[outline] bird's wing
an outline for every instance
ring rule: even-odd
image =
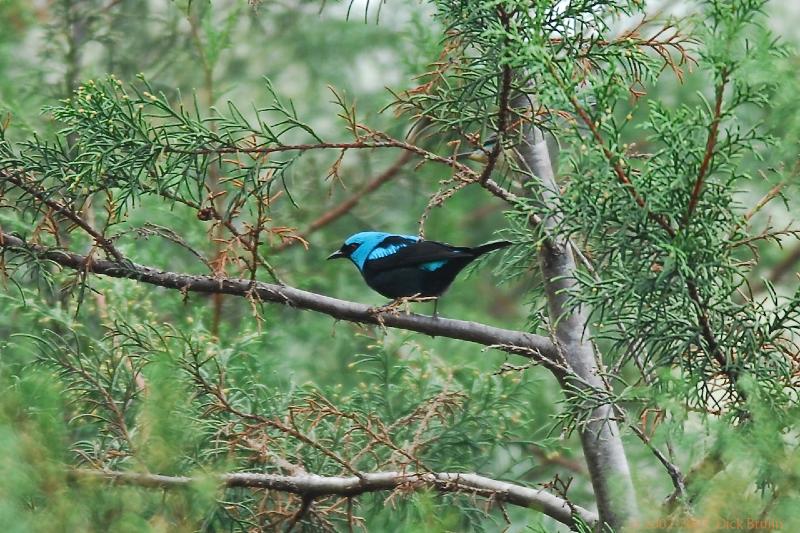
[[[455,247],[432,241],[408,241],[402,242],[395,237],[389,237],[380,243],[369,255],[365,266],[371,269],[382,271],[419,265],[461,257],[469,256],[470,248]]]
[[[367,260],[372,260],[387,257],[397,252],[406,247],[417,244],[420,240],[418,237],[407,235],[391,235],[386,237],[376,244],[367,256]]]

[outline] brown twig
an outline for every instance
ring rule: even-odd
[[[293,239],[285,240],[280,244],[272,249],[273,253],[280,252],[300,242],[311,234],[333,222],[350,211],[365,197],[396,177],[400,171],[413,156],[412,151],[406,151],[388,168],[382,173],[354,194],[310,223],[308,227],[303,231],[296,234],[299,239]]]
[[[613,169],[620,183],[624,185],[627,191],[641,208],[647,209],[645,200],[636,190],[621,163],[620,157],[614,155],[606,145],[595,123],[573,95],[567,91],[551,64],[551,73],[564,92],[600,147]],[[707,308],[701,297],[699,289],[696,283],[692,278],[687,278],[686,283],[690,299],[694,302],[702,337],[706,343],[711,354],[734,385],[737,377],[736,373],[728,368],[728,363],[719,346],[710,324]],[[721,101],[724,84],[727,80],[727,73],[724,74],[723,81],[718,87],[717,93],[718,97],[715,118],[710,129],[704,162],[701,166],[695,186],[697,193],[693,193],[693,197],[699,194],[711,158],[713,154],[721,112]],[[677,234],[665,217],[648,210],[647,216],[658,224],[673,240]],[[694,209],[691,202],[689,208]]]
[[[772,283],[776,283],[782,279],[800,260],[800,244],[797,244],[785,258],[778,263],[770,274],[769,278]]]
[[[564,90],[564,91],[579,116],[589,130],[611,166],[618,180],[625,188],[637,205],[641,208],[646,210],[648,217],[659,225],[669,236],[675,238],[676,232],[664,216],[653,212],[648,209],[646,201],[636,189],[629,177],[622,164],[622,159],[616,155],[607,147],[603,138],[597,126],[588,113],[580,104],[573,95]],[[561,81],[551,65],[551,72],[553,76],[562,87],[564,89]]]
[[[112,413],[115,420],[111,425],[116,426],[119,432],[120,437],[127,443],[131,453],[135,453],[135,449],[125,417],[125,410],[119,406],[109,390],[94,376],[83,366],[83,362],[78,358],[79,366],[71,366],[71,370],[77,373],[97,391],[102,396],[104,404]]]
[[[721,352],[715,336],[711,329],[710,320],[706,311],[706,306],[702,300],[697,286],[693,279],[687,279],[686,282],[690,298],[696,306],[696,311],[701,328],[701,333],[706,341],[709,351],[719,364],[722,370],[727,372],[727,362],[724,356]]]
[[[6,180],[29,194],[54,211],[59,213],[81,228],[90,236],[94,239],[95,243],[99,246],[118,262],[123,262],[123,257],[121,254],[114,246],[112,242],[82,219],[78,214],[56,202],[47,198],[44,193],[26,184],[19,178],[17,174],[10,174],[5,171],[0,171],[0,177]]]
[[[696,500],[699,495],[701,487],[704,481],[710,480],[725,469],[726,465],[723,461],[722,456],[719,449],[713,450],[700,461],[692,467],[684,479],[684,484],[687,503],[691,504]],[[679,500],[677,489],[671,496],[667,498],[666,505],[668,509],[672,509]]]
[[[673,463],[657,448],[651,443],[651,438],[642,431],[639,427],[634,424],[629,424],[629,428],[634,432],[662,464],[671,478],[674,488],[674,492],[672,498],[684,499],[686,495],[686,481],[685,477],[678,467]]]
[[[301,501],[301,505],[297,512],[293,515],[288,523],[287,522],[286,532],[289,533],[293,530],[295,526],[303,517],[309,510],[313,503],[314,497],[307,495],[303,495]]]
[[[397,148],[406,150],[424,156],[430,160],[453,166],[454,162],[451,158],[440,156],[410,143],[394,139],[384,134],[373,132],[371,133],[382,140],[373,141],[333,142],[310,143],[272,146],[259,145],[255,146],[221,146],[213,148],[201,148],[189,150],[163,145],[162,150],[167,153],[197,155],[234,154],[238,153],[264,155],[274,153],[294,151],[306,151],[322,149],[366,149]],[[455,162],[455,166],[461,166],[469,168],[462,164]]]
[[[478,179],[478,183],[484,185],[491,175],[502,151],[507,121],[509,112],[509,98],[511,89],[513,73],[511,68],[507,65],[502,68],[502,78],[499,99],[498,119],[495,143],[491,151],[488,156],[487,162]],[[501,19],[506,26],[508,23],[508,18],[502,16],[502,9],[501,12]]]
[[[470,181],[478,181],[478,174],[468,166],[452,157],[445,157],[420,147],[412,143],[392,138],[384,133],[368,130],[370,137],[379,140],[369,141],[361,140],[337,143],[327,142],[269,146],[262,145],[252,146],[221,146],[213,148],[202,148],[191,150],[181,149],[166,145],[161,147],[163,152],[168,153],[203,155],[244,153],[248,154],[265,155],[278,152],[301,151],[306,151],[322,149],[341,149],[346,150],[353,149],[358,150],[367,149],[396,148],[411,152],[420,156],[425,160],[439,163],[454,169]],[[361,129],[367,129],[363,125]]]
[[[208,382],[197,367],[191,370],[191,374],[196,383],[200,386],[205,393],[216,399],[220,407],[229,413],[243,420],[248,420],[261,426],[274,428],[283,433],[291,436],[316,449],[357,477],[361,477],[361,473],[348,461],[332,450],[302,432],[292,425],[288,425],[276,418],[266,417],[254,412],[243,411],[230,403],[222,386],[217,386]]]
[[[547,453],[541,448],[535,445],[530,448],[532,454],[536,456],[542,463],[550,464],[562,467],[573,472],[584,476],[588,474],[586,466],[582,463],[578,461],[572,460],[560,454],[552,455]]]
[[[710,164],[713,157],[718,135],[722,114],[722,106],[725,87],[727,83],[729,74],[728,70],[724,67],[720,74],[720,81],[717,86],[715,92],[715,97],[714,114],[710,125],[705,148],[704,156],[700,166],[698,172],[691,194],[689,203],[683,221],[683,227],[687,226],[697,205]]]
[[[380,434],[374,430],[369,422],[363,423],[356,414],[342,411],[336,407],[328,400],[322,396],[318,396],[316,400],[322,408],[320,411],[333,415],[337,418],[349,420],[359,430],[368,436],[371,442],[382,444],[396,453],[404,457],[412,464],[416,466],[418,471],[430,472],[430,470],[421,462],[419,458],[414,456],[409,452],[396,445],[391,439],[387,431],[380,431]]]

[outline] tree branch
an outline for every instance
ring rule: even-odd
[[[287,533],[291,533],[293,531],[294,527],[303,517],[309,510],[312,504],[313,504],[314,496],[307,495],[303,495],[301,505],[297,512],[292,516],[287,525],[286,530]]]
[[[477,181],[478,175],[468,166],[459,162],[454,158],[442,156],[424,149],[411,143],[393,138],[381,132],[370,132],[371,136],[379,140],[368,141],[364,140],[359,140],[352,142],[327,142],[271,146],[263,144],[254,146],[221,145],[216,147],[192,149],[183,149],[161,144],[161,150],[166,153],[171,153],[195,155],[217,155],[242,153],[247,154],[266,155],[274,153],[297,151],[301,152],[313,150],[348,150],[394,148],[402,149],[420,156],[427,161],[437,162],[456,169],[461,173]]]
[[[687,226],[697,205],[710,164],[713,158],[721,120],[722,116],[722,106],[725,87],[728,81],[729,72],[725,66],[720,73],[720,81],[715,90],[715,104],[713,117],[710,125],[703,158],[691,193],[690,200],[683,222],[683,226]]]
[[[542,273],[550,320],[554,326],[554,336],[569,369],[579,377],[580,381],[560,377],[565,394],[570,394],[570,387],[591,388],[606,391],[588,329],[589,311],[586,306],[574,306],[571,302],[571,294],[576,287],[575,274],[577,268],[569,241],[552,234],[549,246],[542,246],[539,251],[539,265]],[[618,531],[637,514],[637,505],[630,471],[612,406],[604,403],[593,409],[585,424],[581,426],[581,442],[593,487],[601,522]],[[523,126],[523,140],[517,150],[521,165],[529,176],[535,176],[540,181],[542,198],[545,203],[554,207],[551,212],[543,221],[546,230],[555,230],[560,223],[560,214],[556,207],[560,201],[560,191],[556,181],[548,147],[542,130],[532,123]],[[515,100],[514,107],[534,106],[535,102],[523,95]]]
[[[0,249],[24,249],[64,267],[110,277],[136,280],[143,283],[188,292],[235,295],[323,313],[337,319],[366,324],[373,324],[472,342],[488,346],[502,345],[502,350],[531,358],[532,351],[547,359],[558,359],[559,355],[552,341],[546,337],[519,331],[505,329],[474,322],[453,319],[437,318],[417,314],[388,311],[376,312],[371,306],[338,299],[286,286],[236,278],[221,278],[164,271],[125,260],[121,262],[92,258],[64,250],[28,243],[19,237],[0,231]]]
[[[597,125],[588,113],[567,89],[552,65],[549,66],[554,79],[572,104],[576,112],[587,127],[617,176],[618,181],[624,186],[638,206],[645,210],[648,217],[655,222],[668,234],[671,239],[675,239],[678,234],[665,216],[649,210],[646,201],[634,186],[622,164],[622,159],[608,148]],[[717,362],[722,370],[729,378],[734,389],[739,374],[728,367],[727,359],[721,350],[711,325],[707,306],[704,302],[697,284],[693,278],[687,278],[686,283],[689,296],[694,304],[700,328],[700,332],[708,347],[708,352]],[[716,143],[720,119],[723,94],[728,75],[727,70],[723,70],[721,83],[717,86],[715,110],[707,141],[705,154],[699,170],[683,225],[686,226],[699,198]],[[737,389],[740,396],[744,397],[744,393]]]
[[[488,156],[487,162],[479,177],[478,182],[483,186],[491,175],[497,163],[503,148],[505,133],[509,111],[508,107],[513,75],[511,68],[507,65],[502,68],[497,129],[495,143],[491,151]],[[508,23],[507,16],[501,15],[505,27]]]
[[[649,210],[646,201],[635,187],[623,165],[623,161],[620,156],[614,154],[605,142],[598,126],[587,111],[580,104],[577,99],[568,89],[554,66],[550,63],[549,68],[552,75],[552,79],[557,83],[581,120],[589,130],[597,145],[602,151],[604,156],[611,166],[620,184],[624,186],[631,197],[640,208],[646,211],[647,216],[656,223],[671,237],[675,237],[676,233],[664,216]]]
[[[19,174],[13,174],[6,171],[1,171],[0,176],[23,191],[29,194],[48,207],[66,218],[85,231],[95,241],[96,245],[101,248],[117,261],[122,261],[123,257],[110,240],[93,228],[76,213],[55,201],[49,199],[44,191],[38,190],[33,186],[27,184],[21,179]]]
[[[660,451],[656,446],[652,444],[651,438],[644,433],[641,429],[634,424],[629,424],[629,428],[633,431],[648,448],[665,468],[672,481],[674,488],[674,494],[669,498],[675,498],[684,499],[686,495],[686,479],[681,470]]]
[[[414,152],[408,151],[404,151],[402,155],[387,169],[351,196],[313,221],[306,230],[296,234],[299,239],[292,239],[284,241],[272,249],[273,252],[280,252],[291,246],[300,242],[314,232],[336,220],[351,210],[367,195],[373,192],[386,183],[396,177],[399,172],[412,157]]]
[[[216,476],[220,484],[226,487],[242,487],[258,489],[268,489],[296,494],[309,499],[328,495],[355,496],[365,493],[392,490],[400,488],[417,490],[429,488],[442,492],[456,492],[479,495],[498,501],[537,510],[570,527],[576,527],[575,516],[592,527],[597,521],[597,514],[543,490],[526,487],[470,473],[420,473],[384,472],[363,473],[361,477],[320,476],[311,474],[289,476],[255,473],[232,473]],[[88,469],[77,469],[69,472],[69,477],[76,480],[107,481],[116,484],[165,489],[182,488],[203,480],[202,478]]]

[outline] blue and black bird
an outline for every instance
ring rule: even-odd
[[[438,297],[445,292],[459,272],[477,258],[486,253],[511,245],[509,241],[494,241],[475,247],[458,247],[434,241],[424,240],[416,236],[391,234],[382,232],[367,231],[354,234],[347,239],[340,249],[331,254],[327,259],[348,258],[354,263],[361,273],[368,286],[387,298],[395,299],[411,297]]]

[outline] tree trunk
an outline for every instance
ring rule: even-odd
[[[543,277],[550,321],[554,326],[555,339],[569,368],[586,383],[567,383],[565,376],[558,376],[567,395],[570,387],[586,387],[607,388],[599,373],[598,361],[589,338],[588,320],[589,313],[585,306],[571,309],[568,302],[569,294],[575,284],[574,276],[576,265],[569,242],[551,233],[550,246],[542,246],[539,252],[539,264]],[[600,522],[618,530],[638,514],[634,489],[618,426],[613,417],[613,406],[606,404],[594,409],[587,423],[581,427],[581,441],[596,499]],[[553,207],[559,202],[560,193],[554,177],[553,167],[543,131],[531,124],[525,127],[523,142],[517,149],[520,160],[542,184],[542,197],[546,204]],[[561,218],[557,213],[543,219],[546,230],[554,230]]]

